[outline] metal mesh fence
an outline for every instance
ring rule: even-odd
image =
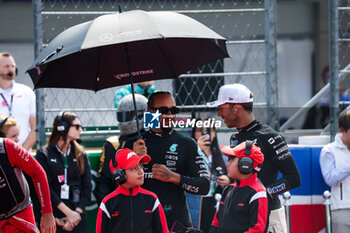
[[[350,62],[350,22],[350,3],[349,1],[341,0],[343,1],[339,1],[339,9],[338,14],[339,20],[338,18],[339,26],[339,70],[343,70]]]
[[[339,110],[343,111],[348,104],[349,95],[345,92],[350,86],[345,84],[349,82],[350,56],[348,55],[350,42],[349,35],[350,26],[349,22],[350,16],[350,2],[343,0],[335,0],[329,2],[330,10],[330,59],[330,93],[329,97],[330,107],[330,129],[332,140],[334,139],[335,134],[338,130],[338,122]]]
[[[96,1],[82,0],[71,1],[65,0],[41,1],[42,9],[42,25],[37,25],[36,30],[42,30],[43,40],[44,45],[48,43],[61,32],[72,26],[95,18],[104,14],[117,12],[119,4],[124,12],[136,9],[151,11],[174,11],[185,14],[204,24],[227,39],[227,47],[231,58],[222,60],[206,65],[181,76],[175,80],[155,81],[156,90],[170,90],[174,95],[178,106],[191,105],[190,109],[185,107],[183,111],[194,111],[207,102],[216,99],[219,87],[224,84],[231,83],[243,83],[253,91],[255,104],[264,106],[266,101],[267,85],[272,84],[266,82],[266,46],[265,35],[266,27],[265,23],[266,12],[263,0],[252,1],[248,0],[198,0],[194,1],[186,0],[173,1],[157,0],[139,1],[141,0],[123,1],[100,0]],[[116,125],[115,110],[113,106],[113,94],[121,87],[114,87],[95,93],[90,91],[67,89],[44,89],[45,100],[44,107],[45,127],[51,127],[54,118],[60,110],[70,110],[76,112],[80,117],[83,124],[98,130],[103,128],[109,130]],[[266,108],[256,108],[255,113],[259,120],[266,122]]]

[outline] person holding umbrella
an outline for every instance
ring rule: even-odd
[[[144,165],[145,177],[144,185],[142,187],[155,193],[158,197],[163,206],[167,220],[168,226],[171,230],[178,222],[188,228],[192,226],[186,200],[185,191],[197,195],[205,195],[208,193],[210,186],[208,170],[205,164],[202,156],[194,139],[184,136],[173,129],[161,124],[161,128],[153,128],[142,134],[142,139],[137,139],[130,140],[126,143],[125,147],[137,152],[140,156],[147,153],[152,159],[150,163]],[[155,92],[150,97],[148,101],[148,111],[155,112],[154,114],[160,116],[161,122],[166,121],[167,125],[175,120],[176,115],[179,111],[175,104],[173,96],[168,92]]]
[[[112,174],[109,166],[111,159],[115,160],[115,155],[117,150],[123,148],[127,140],[136,136],[137,136],[137,130],[136,121],[139,121],[139,125],[143,127],[143,112],[147,110],[147,98],[139,94],[135,94],[136,105],[139,113],[135,114],[132,96],[131,94],[128,95],[123,97],[120,101],[117,110],[117,116],[118,126],[120,130],[120,136],[112,136],[107,138],[103,146],[102,151],[100,158],[100,166],[97,177],[96,182],[96,194],[97,202],[101,203],[102,199],[110,193],[116,189],[115,185],[112,180]],[[141,128],[141,132],[145,132],[143,128]]]
[[[52,205],[58,225],[57,232],[88,232],[85,208],[91,197],[92,186],[91,179],[91,172],[87,156],[81,147],[76,141],[80,138],[80,133],[82,129],[79,118],[74,113],[68,112],[61,112],[55,117],[53,125],[52,131],[46,146],[37,151],[36,158],[46,171],[48,178],[52,200]]]

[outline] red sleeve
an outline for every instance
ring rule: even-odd
[[[41,166],[33,157],[28,151],[11,140],[5,139],[5,144],[8,157],[11,166],[15,167],[15,166],[19,168],[29,175],[32,179],[34,184],[40,201],[42,212],[42,214],[52,212],[49,188],[46,174],[44,170]]]
[[[266,195],[265,197],[261,197],[256,200],[252,202],[253,207],[251,207],[251,224],[253,226],[248,229],[247,233],[255,233],[264,232],[266,228],[268,216],[268,201]],[[262,193],[267,191],[263,191],[259,193]]]
[[[162,233],[169,233],[168,226],[167,227],[167,222],[165,214],[163,208],[161,204],[160,203],[158,207],[159,209],[159,214],[160,220],[162,227],[162,231],[163,229]]]

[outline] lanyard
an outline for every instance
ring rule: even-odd
[[[59,147],[56,145],[57,150],[60,152],[63,157],[64,167],[64,183],[67,184],[67,173],[68,163],[67,159],[68,161],[68,155],[69,157],[71,147],[69,146],[65,154],[61,151]]]
[[[63,155],[64,157],[64,183],[67,184],[67,169],[68,165],[67,167],[67,161],[68,153],[67,153]]]
[[[13,100],[13,93],[11,96],[11,103],[9,104],[6,99],[3,95],[2,93],[0,94],[4,101],[7,107],[9,112],[9,116],[12,116],[12,112]]]

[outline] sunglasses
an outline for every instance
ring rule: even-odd
[[[77,124],[72,124],[71,127],[73,127],[73,125],[76,129],[77,130],[78,130],[83,127],[81,126],[83,125]]]
[[[155,110],[159,110],[159,112],[161,112],[163,114],[167,114],[170,110],[171,114],[175,114],[179,113],[180,109],[178,107],[174,106],[170,108],[166,107],[161,107],[157,108],[151,107],[151,109]]]

